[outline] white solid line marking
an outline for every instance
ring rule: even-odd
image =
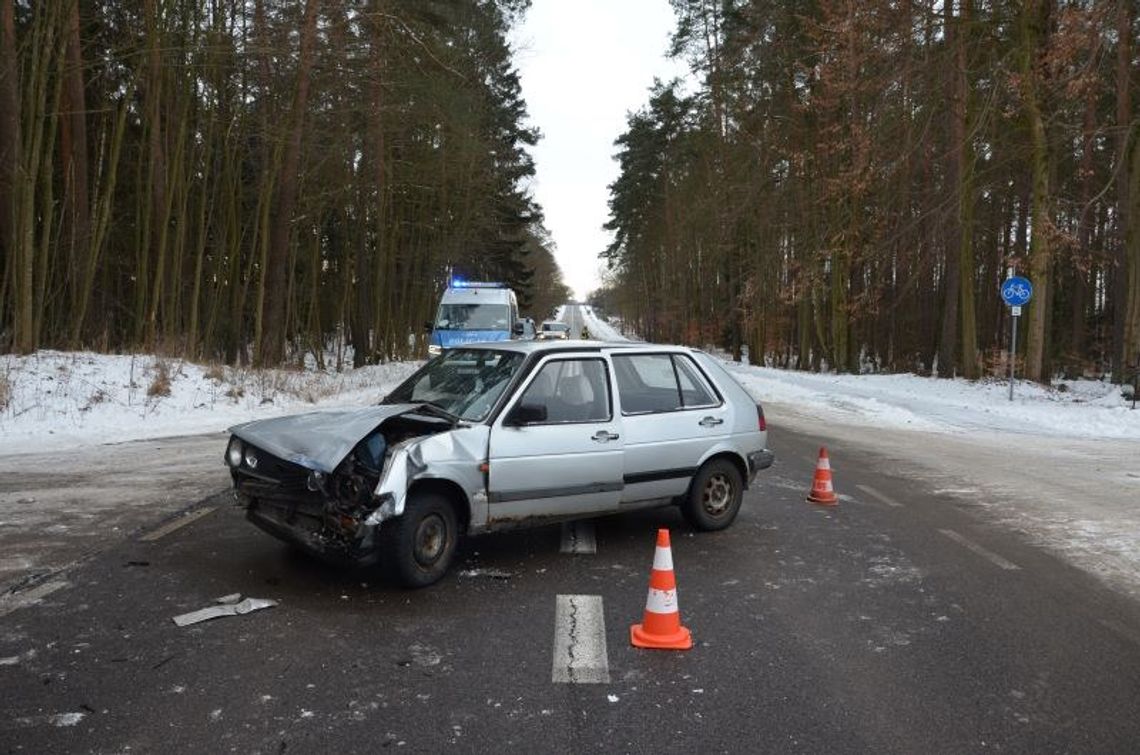
[[[596,538],[593,522],[587,521],[578,521],[563,524],[561,534],[561,553],[568,554],[596,554]]]
[[[857,484],[856,487],[875,498],[888,505],[894,507],[903,507],[903,504],[869,486]]]
[[[216,507],[207,507],[189,513],[159,528],[140,537],[140,541],[155,541],[169,534],[202,518],[216,510]]]
[[[69,585],[67,581],[58,580],[49,581],[26,590],[6,595],[0,597],[0,618],[18,609],[35,604],[52,593]]]
[[[556,683],[606,683],[610,681],[605,633],[602,596],[593,595],[557,595],[556,608],[552,679]]]
[[[1019,570],[1019,566],[988,550],[968,539],[962,535],[952,530],[944,529],[939,530],[942,534],[986,559],[1003,569],[1010,570]]]

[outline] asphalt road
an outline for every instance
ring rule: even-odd
[[[923,482],[879,474],[884,461],[849,445],[830,447],[840,505],[826,509],[805,502],[820,439],[773,427],[770,439],[780,458],[749,493],[737,524],[721,534],[692,533],[674,509],[596,520],[596,553],[562,554],[560,526],[468,540],[458,566],[439,586],[413,593],[394,589],[369,570],[347,572],[315,563],[255,529],[220,495],[194,507],[184,527],[152,527],[73,568],[39,601],[0,618],[0,752],[238,751],[243,752],[475,751],[928,752],[1127,752],[1140,740],[1140,613],[1136,605],[1011,534],[983,527],[960,502],[934,494]],[[697,642],[688,652],[646,651],[629,646],[628,625],[641,619],[657,527],[671,528],[682,619]],[[603,610],[608,683],[555,683],[553,670],[557,596],[596,595]],[[233,592],[281,601],[275,608],[179,629],[170,618]]]

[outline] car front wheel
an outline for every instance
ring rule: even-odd
[[[688,495],[682,504],[682,513],[691,526],[701,531],[715,531],[724,529],[731,525],[736,517],[742,502],[743,480],[739,470],[730,460],[721,458],[711,460],[702,466],[693,480]]]
[[[380,535],[381,559],[390,575],[401,585],[408,588],[421,588],[435,583],[445,575],[454,557],[457,545],[458,529],[456,514],[449,500],[439,493],[411,493],[403,515],[381,525]]]

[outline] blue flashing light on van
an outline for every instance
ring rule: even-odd
[[[520,319],[516,294],[503,283],[468,281],[453,279],[443,294],[435,319],[431,325],[428,349],[431,356],[439,355],[443,350],[470,343],[502,341],[511,339],[515,333],[515,324]]]

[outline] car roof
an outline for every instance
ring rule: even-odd
[[[698,350],[683,346],[658,344],[639,342],[608,342],[592,340],[566,340],[547,341],[511,340],[483,343],[475,343],[458,345],[453,349],[476,349],[492,351],[509,351],[523,354],[577,352],[602,352],[611,353],[634,352],[651,350],[656,351],[668,350],[683,353],[694,353]]]

